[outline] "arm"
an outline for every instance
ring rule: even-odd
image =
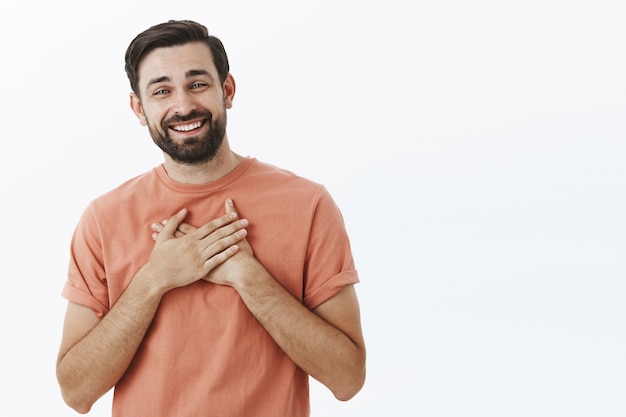
[[[212,221],[180,239],[173,238],[176,228],[187,213],[183,210],[172,217],[159,236],[147,263],[138,271],[127,288],[103,319],[99,320],[90,309],[70,302],[67,309],[62,339],[57,362],[57,377],[65,402],[80,413],[87,413],[95,401],[115,385],[127,369],[145,334],[156,312],[162,296],[171,289],[187,285],[204,277],[213,269],[238,251],[237,242],[245,236],[246,220],[234,221],[236,216],[226,215]]]
[[[356,294],[352,285],[345,286],[340,292],[312,311],[308,309],[281,286],[251,255],[242,251],[230,261],[245,265],[237,279],[231,285],[236,289],[249,310],[289,357],[306,372],[329,388],[337,399],[345,401],[353,397],[362,387],[365,377],[365,348],[361,329],[359,308]]]
[[[61,345],[57,362],[57,377],[64,401],[79,413],[85,413],[89,411],[94,402],[115,385],[129,365],[142,340],[159,304],[160,294],[150,289],[139,272],[124,293],[103,319],[99,320],[89,308],[69,302],[67,308]],[[151,292],[150,294],[142,293],[143,288]]]
[[[353,397],[362,387],[365,377],[365,348],[362,334],[358,301],[352,285],[346,286],[334,296],[312,311],[307,308],[279,284],[253,255],[253,251],[245,238],[239,243],[240,251],[226,262],[213,270],[205,279],[210,282],[233,287],[238,293],[249,310],[288,356],[306,372],[329,388],[338,399],[347,400]],[[176,236],[182,236],[196,229],[183,222],[176,232]],[[234,207],[230,201],[226,205],[226,212],[234,213]],[[156,238],[162,225],[153,225]]]

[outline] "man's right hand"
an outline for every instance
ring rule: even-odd
[[[211,221],[183,236],[176,231],[183,221],[187,214],[187,210],[183,209],[166,221],[157,238],[149,259],[142,269],[144,274],[148,274],[154,280],[158,280],[160,288],[167,290],[188,285],[205,277],[214,269],[236,253],[239,249],[237,243],[246,236],[247,232],[245,228],[248,224],[247,219],[238,219],[236,213],[228,213]]]
[[[127,370],[151,323],[158,308],[161,298],[168,290],[190,284],[204,277],[215,268],[239,251],[238,243],[245,238],[248,222],[231,213],[213,220],[183,236],[175,237],[177,229],[187,215],[187,210],[183,209],[169,219],[157,238],[147,263],[137,272],[130,283],[108,312],[101,318],[96,317],[90,308],[70,302],[66,314],[62,339],[57,362],[57,376],[63,397],[67,404],[80,413],[87,413],[95,401],[112,388]]]

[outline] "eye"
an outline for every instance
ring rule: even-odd
[[[167,94],[170,91],[164,88],[162,88],[157,90],[153,93],[153,95],[158,96]]]
[[[203,82],[196,82],[191,85],[191,89],[203,89],[208,87],[208,84]]]

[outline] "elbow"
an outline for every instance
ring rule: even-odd
[[[80,387],[84,384],[73,384],[65,378],[57,368],[57,380],[59,384],[62,398],[65,404],[80,414],[85,414],[89,412],[97,399],[92,400],[88,394]]]
[[[90,411],[91,407],[91,405],[78,405],[76,406],[69,406],[73,409],[78,413],[81,414],[86,414]]]
[[[360,381],[356,381],[353,384],[344,386],[339,390],[334,390],[333,394],[337,400],[342,401],[348,401],[352,399],[362,388],[364,383],[364,379]]]
[[[365,382],[366,374],[365,360],[359,361],[358,366],[355,366],[354,370],[347,375],[349,375],[343,382],[332,389],[333,394],[338,401],[348,401],[354,397],[362,388]]]
[[[61,391],[62,397],[65,403],[71,408],[80,414],[85,414],[89,412],[94,402],[86,400],[75,394],[62,389]]]

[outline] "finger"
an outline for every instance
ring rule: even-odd
[[[187,214],[187,209],[183,208],[177,213],[168,219],[168,220],[164,225],[159,233],[157,240],[161,239],[174,238],[177,229],[179,224],[183,221]]]
[[[179,225],[177,230],[183,234],[189,234],[197,230],[197,228],[187,223],[184,223],[184,222],[180,224]]]
[[[230,243],[230,244],[234,243],[239,240],[247,234],[247,232],[245,229],[249,223],[246,219],[242,219],[233,222],[229,224],[225,225],[209,234],[203,238],[201,240],[206,247],[208,248],[221,240],[226,238],[232,235],[238,236],[235,241]],[[244,233],[243,234],[237,235],[238,232]],[[220,250],[221,250],[227,246],[223,246]]]
[[[179,225],[175,233],[175,237],[178,238],[186,235],[191,233],[197,229],[197,228],[189,224],[183,222],[179,224]],[[167,223],[169,219],[165,219],[160,223],[152,223],[152,230],[158,233],[162,230],[163,226]]]
[[[162,223],[152,223],[151,226],[152,231],[156,233],[158,235],[162,230],[166,222],[165,221]]]
[[[237,214],[237,212],[236,212],[233,200],[229,198],[229,199],[226,200],[225,205],[225,210],[227,214],[231,214],[232,213]]]
[[[151,225],[151,229],[152,229],[154,233],[152,235],[153,240],[157,241],[160,232],[162,231],[164,225],[166,224],[167,220],[165,220],[161,223],[152,223]],[[179,226],[179,227],[175,232],[174,236],[177,238],[183,237],[187,234],[180,231],[181,227],[184,223]]]
[[[210,221],[202,226],[192,233],[199,239],[203,239],[215,231],[224,226],[233,222],[237,217],[235,213],[229,213]]]
[[[247,230],[243,228],[232,230],[231,226],[227,226],[230,230],[226,235],[224,229],[221,229],[210,236],[211,240],[205,239],[206,245],[202,252],[204,258],[207,259],[212,257],[229,247],[238,243],[247,236]],[[215,238],[217,234],[219,234],[220,238]]]
[[[153,223],[151,224],[151,228],[153,232],[151,236],[154,241],[157,241],[158,239],[159,234],[163,227],[163,224]]]
[[[204,266],[204,270],[207,274],[216,267],[223,263],[228,259],[238,252],[239,248],[237,245],[230,246],[206,260],[203,265]]]

